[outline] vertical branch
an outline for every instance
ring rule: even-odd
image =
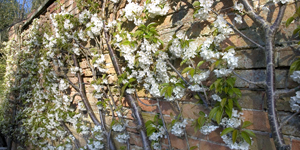
[[[110,96],[113,103],[114,108],[116,109],[117,107],[115,103],[115,100],[114,99],[109,85],[107,85],[108,90],[109,92],[109,96]],[[128,138],[126,141],[127,146],[127,150],[130,150],[130,143]],[[123,117],[118,117],[120,116],[117,117],[120,118],[121,121],[125,126],[125,122]],[[121,112],[123,112],[122,106],[121,108]],[[126,129],[125,132],[127,134],[128,134]],[[121,115],[123,116],[123,114]],[[104,89],[103,90],[104,92]],[[108,99],[108,96],[107,97]]]
[[[77,72],[76,74],[78,79],[79,85],[79,92],[81,96],[83,102],[86,108],[88,113],[95,125],[100,126],[101,126],[101,124],[97,118],[96,117],[94,113],[88,100],[86,95],[85,86],[81,75],[80,72]],[[74,53],[72,56],[73,62],[74,60],[74,65],[79,68],[79,64],[75,55]],[[109,139],[109,145],[110,149],[114,150],[115,148],[115,146],[112,140]],[[102,123],[104,123],[103,121]],[[105,127],[105,125],[103,126]],[[105,130],[105,128],[103,129]]]
[[[187,144],[188,150],[190,150],[190,147],[187,133],[185,129],[184,130],[184,135],[187,142]],[[182,114],[182,111],[177,100],[175,101],[177,106],[177,107],[179,111],[179,113]],[[180,114],[180,121],[181,119],[182,121],[182,118]]]
[[[276,86],[275,75],[275,70],[274,49],[275,46],[274,41],[275,33],[276,33],[279,26],[282,20],[284,11],[285,11],[286,7],[285,5],[279,4],[279,11],[276,19],[273,25],[271,27],[263,18],[256,14],[255,13],[253,9],[249,3],[248,0],[242,0],[243,3],[247,12],[246,12],[249,17],[254,21],[258,23],[264,30],[265,34],[265,46],[264,51],[265,49],[266,65],[266,91],[268,106],[268,117],[271,128],[272,134],[276,148],[277,149],[289,149],[289,146],[285,144],[280,128],[278,121],[277,113],[275,107],[276,109],[276,100],[275,98],[276,94],[275,90]]]
[[[147,137],[146,132],[146,131],[142,116],[140,112],[140,109],[137,104],[132,94],[127,94],[129,93],[125,92],[126,97],[125,98],[129,101],[132,111],[133,115],[136,120],[139,127],[141,127],[140,130],[140,135],[142,139],[143,145],[144,150],[150,150],[150,143]],[[112,49],[110,44],[109,43],[108,39],[108,35],[107,31],[104,31],[105,36],[105,40],[108,48],[110,57],[112,61],[114,68],[118,76],[122,74],[122,72],[119,65],[113,50]],[[103,25],[105,28],[105,24],[103,21]]]
[[[80,147],[79,141],[77,140],[69,129],[65,124],[63,121],[60,122],[61,124],[68,133],[68,134],[73,136],[74,137],[73,140],[76,148],[79,149]]]
[[[85,86],[81,75],[80,72],[77,72],[76,74],[78,79],[79,85],[79,92],[86,108],[88,112],[88,113],[92,120],[95,124],[96,125],[100,126],[101,125],[97,118],[96,117],[94,113],[88,100],[86,95]],[[79,64],[75,55],[74,53],[72,56],[72,58],[74,62],[74,66],[79,67]]]
[[[157,107],[159,111],[163,124],[163,126],[165,130],[165,132],[167,136],[168,142],[168,146],[170,150],[172,149],[171,144],[171,143],[168,131],[167,130],[167,129],[164,118],[162,112],[162,111],[159,104],[159,99],[157,99],[157,104],[156,102],[157,106]]]

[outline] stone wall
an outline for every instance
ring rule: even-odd
[[[270,136],[270,127],[266,110],[266,97],[264,89],[248,83],[238,78],[235,87],[241,88],[242,96],[239,100],[240,105],[243,106],[244,119],[254,123],[247,128],[254,131],[257,137],[255,138],[251,149],[263,149],[268,150],[275,149],[273,140]],[[290,3],[287,7],[280,29],[276,36],[276,50],[275,54],[276,62],[276,89],[284,89],[296,87],[298,85],[289,78],[289,67],[299,53],[299,46],[295,44],[297,40],[290,40],[292,36],[293,31],[299,23],[292,23],[287,29],[284,24],[286,20],[294,14],[296,8],[300,3]],[[225,47],[231,45],[236,47],[237,54],[240,58],[239,65],[236,72],[247,79],[253,81],[263,81],[265,78],[265,62],[264,51],[258,48],[246,39],[237,34],[232,34],[228,40],[222,44]],[[163,23],[158,27],[159,33],[162,39],[167,42],[168,37],[173,35],[182,24],[180,30],[186,31],[191,38],[196,36],[200,33],[203,34],[211,32],[206,22],[193,22],[193,10],[191,7],[192,1],[188,0],[179,2],[175,10],[170,10],[168,15],[158,21]],[[207,135],[202,135],[199,131],[195,132],[191,124],[192,119],[196,119],[199,111],[207,112],[203,105],[196,104],[198,100],[191,98],[187,98],[180,103],[183,117],[190,121],[186,129],[188,134],[190,147],[196,146],[200,149],[208,150],[209,149],[229,149],[223,142],[220,136],[221,129]],[[291,145],[293,150],[300,149],[300,129],[299,118],[297,115],[287,123],[282,129],[286,143]],[[246,16],[243,19],[244,23],[236,27],[259,44],[264,45],[262,37],[263,32],[251,19]],[[98,109],[96,106],[97,101],[92,95],[93,87],[90,85],[92,73],[89,69],[86,61],[83,57],[80,66],[84,71],[84,81],[86,85],[87,95],[95,113],[99,116]],[[289,104],[289,97],[280,97],[277,102],[277,109],[279,117],[281,121],[293,114]],[[171,121],[170,115],[180,114],[175,106],[169,102],[161,101],[160,106],[167,122]],[[145,122],[150,119],[153,119],[158,110],[157,106],[146,106],[139,102]],[[49,15],[59,11],[57,2],[53,2],[39,17],[42,23],[49,20]],[[130,142],[132,148],[141,149],[142,143],[138,133],[135,129],[128,128],[131,137]],[[187,149],[187,145],[184,138],[179,138],[171,134],[170,136],[172,145],[175,149]],[[278,12],[278,5],[272,5],[268,13],[261,12],[261,15],[269,21],[273,22]],[[75,15],[79,12],[76,6],[75,0],[60,0],[64,7],[65,6],[68,11]],[[230,11],[230,7],[233,6],[232,1],[222,0],[214,9],[218,11]],[[150,104],[157,103],[153,100],[143,91],[138,91],[138,95],[143,103]],[[124,102],[124,106],[128,112],[127,117],[130,126],[135,126],[128,103]],[[115,73],[108,53],[106,56],[108,69],[110,73]],[[234,20],[234,13],[229,12],[227,18],[230,23]],[[117,76],[113,75],[108,82],[116,81]],[[78,80],[70,75],[71,79],[75,84]],[[173,62],[177,65],[179,70],[183,69],[177,62]],[[162,146],[167,147],[167,140],[164,140],[165,145]],[[75,94],[75,90],[71,90],[71,95]],[[110,122],[111,117],[107,117],[107,122]],[[262,4],[267,3],[263,0],[260,0]],[[80,142],[85,143],[81,138]],[[211,82],[205,84],[209,86]],[[21,32],[26,32],[26,28],[25,30]]]

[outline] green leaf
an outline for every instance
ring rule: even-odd
[[[167,96],[170,97],[172,96],[173,88],[172,86],[169,86],[167,90]]]
[[[215,107],[210,111],[209,116],[210,121],[214,116],[219,108],[220,107]]]
[[[222,118],[223,113],[223,109],[219,109],[216,114],[216,120],[219,125]]]
[[[197,64],[197,68],[201,66],[205,61],[201,61]]]
[[[235,93],[237,97],[241,97],[242,96],[241,91],[237,88],[232,88],[233,92]]]
[[[286,26],[287,28],[290,24],[295,18],[293,17],[292,17],[288,18],[288,20],[286,22]]]
[[[300,70],[300,59],[299,59],[295,61],[291,64],[290,69],[290,73],[291,75],[294,71],[299,70]]]
[[[197,146],[193,146],[189,148],[191,149],[189,150],[193,150],[199,147]]]
[[[232,110],[233,106],[233,100],[232,99],[228,99],[228,101],[227,105],[230,110]]]
[[[232,116],[232,109],[231,109],[227,107],[225,107],[225,112],[228,116],[230,119]]]
[[[192,78],[194,76],[195,70],[196,69],[191,69],[189,72]]]
[[[148,128],[147,131],[147,135],[152,135],[152,133],[156,131],[156,128],[152,126]]]
[[[194,68],[191,67],[186,67],[182,72],[182,74],[189,72],[189,71]]]
[[[236,79],[235,77],[230,77],[232,78],[228,78],[226,81],[226,83],[230,85],[230,87],[234,87],[234,86]]]
[[[253,123],[250,122],[250,121],[247,121],[243,122],[242,128],[245,128],[253,124]]]
[[[231,127],[227,127],[229,128],[225,128],[220,135],[221,136],[226,135],[228,133],[233,131],[235,129]]]
[[[199,115],[204,116],[205,116],[205,114],[202,110],[201,112],[200,110]]]
[[[252,137],[256,137],[256,136],[252,131],[248,130],[242,130],[245,132],[250,136]]]
[[[180,87],[185,88],[184,84],[180,83],[176,83],[175,85]]]
[[[227,101],[227,98],[223,98],[221,102],[221,107],[223,108],[225,105]]]
[[[232,134],[232,142],[235,143],[237,138],[238,132],[238,130],[234,130]]]
[[[195,1],[193,4],[194,7],[199,7],[200,6],[200,2],[199,1]]]
[[[251,140],[249,136],[246,132],[242,131],[241,134],[240,134],[243,139],[250,145],[251,145]]]
[[[137,80],[135,78],[131,78],[130,80],[129,78],[129,83],[131,83]]]
[[[184,63],[186,63],[188,59],[183,60],[180,64],[181,67]]]
[[[169,86],[165,86],[161,91],[160,94],[161,92],[161,96],[162,95],[167,91],[168,87]]]
[[[148,128],[149,125],[153,124],[153,121],[150,120],[145,123],[145,127]]]
[[[300,27],[299,26],[293,31],[293,35],[297,34],[300,30]]]
[[[228,50],[236,47],[233,46],[229,46],[225,48],[224,51],[228,51]]]

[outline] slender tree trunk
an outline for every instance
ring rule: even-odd
[[[85,86],[81,75],[78,71],[76,74],[78,79],[79,87],[80,94],[83,102],[86,108],[88,113],[95,125],[100,126],[101,126],[101,124],[97,118],[90,104],[86,95]],[[109,147],[111,150],[115,150],[116,149],[112,139],[110,136],[109,143]],[[77,67],[79,67],[79,64],[75,55],[74,53],[72,56],[73,62],[74,60],[74,65]],[[106,128],[102,129],[105,130],[105,129]],[[108,135],[107,133],[106,135]]]
[[[285,144],[281,131],[279,127],[278,118],[276,110],[276,104],[275,93],[276,83],[275,76],[276,78],[275,71],[274,50],[274,36],[275,32],[270,29],[270,27],[269,27],[265,29],[265,42],[266,64],[266,90],[268,106],[268,117],[271,128],[272,134],[276,148],[279,150],[284,150],[289,149],[289,146]]]
[[[143,144],[143,149],[146,150],[151,150],[150,145],[150,143],[147,137],[146,131],[142,116],[140,110],[136,101],[133,95],[126,92],[125,91],[126,96],[125,98],[127,99],[130,104],[131,109],[132,111],[132,113],[137,123],[138,128]],[[122,70],[121,70],[117,59],[114,52],[111,47],[108,40],[108,34],[109,33],[105,32],[105,38],[106,42],[109,52],[110,57],[112,61],[114,68],[118,76],[122,74]]]

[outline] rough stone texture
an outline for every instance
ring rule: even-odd
[[[244,117],[246,121],[247,120],[253,123],[251,126],[247,127],[247,129],[255,130],[259,131],[270,132],[270,126],[269,124],[267,112],[261,111],[243,110],[243,117]]]
[[[300,116],[298,115],[295,116],[288,121],[283,127],[282,125],[282,132],[285,134],[295,136],[299,136],[300,132],[300,126],[299,122]],[[278,116],[281,122],[285,121],[287,119],[292,115],[295,113],[280,112],[279,111]]]
[[[275,71],[276,73],[276,88],[292,88],[297,86],[297,83],[292,80],[289,76],[289,70],[285,69],[279,69]],[[256,69],[258,70],[236,70],[235,72],[244,78],[250,81],[255,82],[263,82],[265,79],[265,70],[261,69]],[[239,78],[237,78],[235,86],[237,87],[244,88],[260,88],[256,85],[250,84],[247,82]]]
[[[293,139],[292,142],[292,150],[299,150],[300,148],[300,140],[298,139],[299,140]]]

